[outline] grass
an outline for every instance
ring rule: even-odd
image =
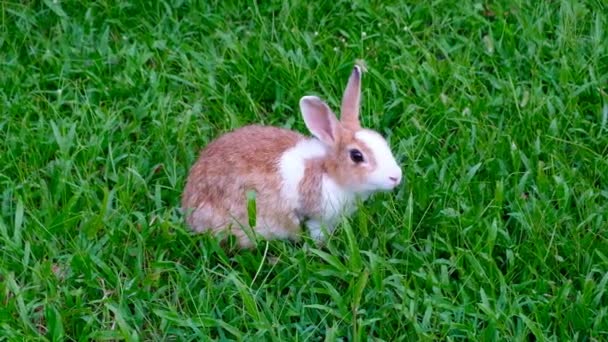
[[[263,340],[561,340],[597,341],[608,339],[608,10],[600,0],[461,2],[334,1],[314,3],[296,0],[255,3],[232,1],[91,2],[85,6],[69,1],[0,1],[0,334],[2,340],[202,340],[210,339]],[[276,241],[239,254],[222,249],[210,236],[189,234],[177,207],[188,169],[202,146],[223,132],[252,122],[285,126],[306,132],[297,107],[301,95],[321,94],[335,109],[354,60],[364,58],[370,71],[364,77],[363,124],[385,133],[403,167],[406,183],[393,193],[376,195],[338,229],[326,248],[306,250],[301,244]]]

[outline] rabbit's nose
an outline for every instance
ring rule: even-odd
[[[401,177],[399,176],[390,176],[389,179],[390,180],[396,184],[398,184],[400,181]]]

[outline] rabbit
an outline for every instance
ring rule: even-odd
[[[328,105],[317,96],[302,96],[299,105],[305,125],[313,137],[282,128],[252,124],[226,133],[208,144],[190,170],[182,196],[182,206],[188,226],[196,232],[212,231],[217,237],[221,232],[235,235],[239,248],[252,248],[257,240],[255,234],[266,240],[278,239],[300,241],[303,225],[307,228],[309,235],[317,245],[323,245],[328,235],[332,233],[343,215],[350,215],[355,211],[358,200],[366,200],[373,192],[394,190],[401,182],[402,172],[386,140],[375,131],[361,127],[359,119],[362,67],[355,63],[344,92],[341,105],[341,116],[339,121]],[[256,209],[255,226],[249,227],[247,191],[254,191]]]

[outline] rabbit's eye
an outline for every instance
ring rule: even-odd
[[[357,149],[354,149],[350,150],[350,157],[352,161],[356,163],[360,163],[364,161],[364,158],[362,152]]]

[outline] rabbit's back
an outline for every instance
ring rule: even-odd
[[[188,177],[182,199],[182,208],[186,211],[187,221],[194,230],[201,231],[209,229],[218,230],[229,224],[234,218],[242,224],[247,224],[248,218],[246,199],[246,191],[253,190],[256,194],[256,207],[260,209],[273,208],[273,212],[266,214],[258,212],[258,218],[269,219],[269,215],[278,220],[284,221],[287,208],[281,210],[282,203],[279,197],[282,181],[278,171],[280,159],[284,151],[296,145],[304,136],[293,131],[271,126],[249,125],[225,134],[208,144],[201,152]],[[280,224],[290,226],[292,222],[281,222]]]

